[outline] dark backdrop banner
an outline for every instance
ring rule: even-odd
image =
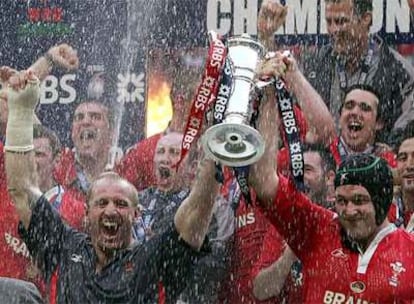
[[[0,65],[8,65],[20,69],[26,68],[39,56],[51,46],[61,42],[66,42],[78,50],[81,64],[79,71],[70,72],[54,69],[52,74],[42,84],[41,104],[38,113],[43,123],[57,132],[65,145],[71,146],[70,133],[70,124],[74,107],[80,102],[91,96],[100,96],[107,101],[122,120],[119,141],[124,149],[145,136],[145,115],[147,86],[146,55],[150,49],[170,49],[207,46],[207,30],[214,30],[221,34],[236,35],[246,32],[253,36],[257,34],[257,13],[261,4],[261,0],[165,0],[161,1],[131,0],[0,0],[0,24],[1,28]],[[277,33],[275,39],[284,44],[318,44],[327,42],[326,27],[324,20],[325,0],[284,0],[290,9],[285,26]],[[414,43],[413,25],[406,0],[374,0],[374,14],[372,31],[380,33],[389,43]],[[99,93],[99,87],[103,84],[105,88],[104,93]]]

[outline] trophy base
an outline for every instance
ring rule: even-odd
[[[249,125],[232,123],[221,123],[208,128],[202,137],[202,145],[207,157],[227,166],[234,167],[239,167],[251,165],[260,159],[264,152],[265,144],[263,139],[259,132]]]

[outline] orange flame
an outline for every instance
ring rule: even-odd
[[[153,135],[164,131],[168,126],[168,124],[172,117],[172,106],[170,96],[171,85],[166,81],[159,75],[154,75],[149,79],[148,94],[146,114],[146,136],[148,137]]]

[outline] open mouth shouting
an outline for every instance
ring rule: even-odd
[[[363,129],[363,125],[362,122],[358,121],[350,121],[348,124],[348,129],[351,134],[353,134],[357,133]]]
[[[106,247],[113,247],[118,246],[121,241],[120,231],[121,225],[122,224],[120,221],[113,219],[105,218],[100,221],[100,223],[99,228],[101,237]]]
[[[81,141],[85,142],[88,141],[93,141],[97,139],[97,131],[94,129],[85,129],[81,131],[80,136]]]
[[[159,170],[159,174],[161,178],[162,179],[166,179],[170,178],[172,174],[171,173],[171,168],[167,167],[159,167],[158,172]]]

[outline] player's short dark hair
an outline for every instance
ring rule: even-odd
[[[115,127],[115,121],[116,119],[115,114],[115,110],[112,106],[112,104],[110,104],[101,100],[93,99],[86,99],[76,105],[74,113],[76,110],[80,105],[87,103],[93,103],[98,105],[102,107],[106,110],[107,115],[107,119],[109,124],[110,129],[114,129]]]
[[[412,120],[403,128],[399,128],[393,131],[391,137],[393,138],[394,142],[394,152],[398,154],[401,144],[406,140],[412,138],[414,138],[414,120]]]
[[[336,163],[329,149],[327,148],[323,145],[321,144],[306,143],[302,144],[302,149],[303,153],[310,152],[317,152],[320,156],[322,161],[322,165],[325,172],[325,173],[331,171],[331,170],[335,172],[336,170]]]
[[[376,96],[378,100],[377,113],[376,121],[377,119],[377,121],[383,118],[385,113],[384,112],[386,108],[386,103],[381,99],[383,99],[381,94],[374,86],[366,84],[356,84],[349,86],[345,91],[345,97],[351,92],[355,90],[360,90],[369,92]],[[343,101],[340,108],[340,114],[341,114],[343,106]]]
[[[49,141],[52,151],[53,156],[56,157],[61,151],[61,147],[62,149],[61,143],[58,137],[55,132],[54,132],[50,129],[44,126],[39,124],[35,124],[33,127],[33,137],[34,139],[41,138],[47,138]]]

